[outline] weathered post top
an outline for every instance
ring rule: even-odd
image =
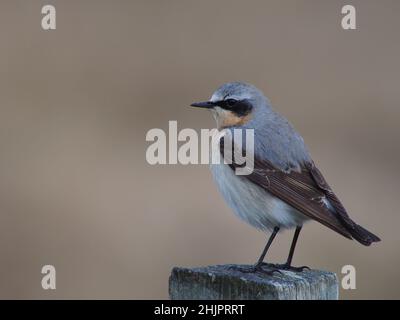
[[[317,270],[305,270],[301,272],[295,272],[282,270],[281,273],[275,273],[271,275],[260,273],[246,273],[230,268],[234,265],[216,265],[212,266],[193,268],[185,268],[177,267],[173,268],[169,280],[169,293],[170,299],[217,300],[337,300],[339,290],[337,277],[335,273]]]

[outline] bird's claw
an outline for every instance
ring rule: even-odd
[[[262,263],[260,264],[256,264],[252,266],[245,266],[247,267],[242,266],[238,266],[234,265],[235,266],[230,266],[229,269],[237,271],[244,273],[257,273],[264,274],[272,276],[275,273],[282,274],[282,273],[278,268],[274,268],[273,265],[266,263]],[[267,269],[263,268],[264,266],[268,267]]]
[[[282,275],[282,271],[302,272],[305,270],[309,270],[311,269],[307,266],[295,267],[288,264],[287,263],[283,264],[273,264],[269,263],[263,262],[262,263],[258,263],[252,266],[241,266],[235,265],[229,266],[229,269],[232,270],[238,271],[244,273],[257,273],[269,275],[273,276],[275,272]]]
[[[309,270],[311,269],[307,266],[295,267],[285,263],[286,264],[279,264],[275,265],[276,268],[280,270],[284,270],[296,272],[303,272],[305,270]]]

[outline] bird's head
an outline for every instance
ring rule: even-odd
[[[239,127],[245,124],[252,119],[258,107],[265,105],[266,99],[261,91],[252,85],[240,82],[231,82],[224,84],[216,90],[208,101],[192,103],[191,107],[205,108],[211,110],[212,113],[217,123],[218,130],[231,127]]]

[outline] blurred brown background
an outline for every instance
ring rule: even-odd
[[[222,83],[234,80],[250,81],[264,91],[278,111],[288,117],[304,137],[315,160],[355,220],[380,236],[384,241],[369,248],[347,240],[317,223],[306,224],[295,257],[295,263],[339,272],[344,264],[353,264],[357,270],[357,290],[341,292],[341,298],[400,298],[399,251],[400,238],[399,191],[400,82],[399,1],[350,1],[357,9],[357,31],[344,31],[341,27],[341,8],[347,1],[288,0],[262,1],[49,1],[2,0],[0,14],[0,297],[11,298],[167,298],[167,283],[170,270],[174,265],[193,266],[223,263],[253,263],[266,242],[266,237],[237,219],[219,196],[205,165],[149,166],[145,160],[146,132],[152,128],[168,129],[168,120],[177,120],[179,128],[210,128],[214,126],[210,114],[186,107],[193,101],[205,99]],[[41,6],[52,3],[57,8],[57,30],[44,32],[41,28]],[[57,290],[44,291],[41,287],[41,266],[53,264],[57,271]],[[284,261],[293,234],[287,231],[275,242],[269,259]]]

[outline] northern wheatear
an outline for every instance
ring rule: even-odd
[[[302,138],[285,118],[273,110],[268,99],[255,87],[249,84],[238,82],[232,82],[223,85],[215,91],[210,100],[205,102],[193,103],[192,107],[207,108],[211,111],[217,123],[218,130],[254,129],[254,146],[250,146],[254,155],[254,169],[250,175],[236,175],[234,170],[239,165],[234,161],[230,164],[211,164],[211,171],[215,181],[226,202],[241,219],[258,229],[265,231],[273,231],[257,263],[249,271],[257,271],[272,272],[280,269],[300,271],[306,267],[293,267],[291,263],[298,237],[304,222],[311,219],[319,222],[349,239],[354,239],[367,246],[374,242],[381,241],[378,237],[354,222],[348,215],[345,209],[313,162]],[[279,265],[267,264],[263,262],[266,254],[274,238],[280,230],[296,228],[286,264]],[[224,152],[223,143],[215,152]],[[263,270],[266,265],[268,270]]]

